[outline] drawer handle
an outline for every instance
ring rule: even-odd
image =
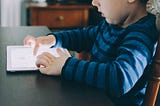
[[[63,16],[59,16],[58,19],[59,21],[63,21],[64,19],[64,17]]]

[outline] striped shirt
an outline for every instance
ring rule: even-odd
[[[155,50],[155,46],[158,38],[158,33],[156,29],[155,23],[155,19],[156,19],[154,15],[148,13],[148,15],[142,18],[133,24],[125,28],[122,28],[116,25],[109,24],[104,20],[96,26],[89,26],[85,28],[70,30],[65,31],[53,32],[57,40],[56,45],[59,45],[70,50],[79,52],[84,51],[91,53],[91,57],[90,61],[80,60],[76,58],[72,57],[68,58],[62,70],[62,77],[65,79],[85,83],[92,86],[105,89],[107,94],[116,105],[120,106],[131,105],[129,104],[139,106],[143,101],[145,89],[147,83],[146,78],[148,74],[148,67],[151,62]]]

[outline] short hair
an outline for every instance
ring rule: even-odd
[[[145,4],[150,0],[140,0],[140,2]]]

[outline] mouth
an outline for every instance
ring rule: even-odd
[[[104,13],[100,11],[97,11],[102,15],[100,16],[104,17]]]
[[[99,12],[102,17],[104,17],[104,13],[100,12]]]

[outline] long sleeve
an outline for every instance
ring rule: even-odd
[[[75,80],[79,82],[87,83],[87,84],[101,88],[103,88],[110,93],[110,95],[118,97],[128,92],[135,84],[142,75],[144,71],[145,68],[150,61],[152,57],[153,53],[153,49],[150,48],[154,48],[154,43],[147,37],[142,34],[134,32],[135,33],[131,33],[127,36],[125,38],[123,42],[119,48],[118,46],[117,52],[118,52],[117,56],[113,61],[103,62],[93,61],[91,62],[80,60],[73,58],[69,58],[66,63],[63,69],[63,74],[62,74],[65,79],[71,80]]]
[[[99,25],[95,26],[90,26],[85,28],[70,30],[65,31],[67,30],[57,32],[53,32],[53,33],[55,36],[58,44],[64,48],[68,48],[66,49],[79,52],[84,51],[91,51],[93,44],[96,38],[98,32],[102,23],[104,22],[102,21]]]

